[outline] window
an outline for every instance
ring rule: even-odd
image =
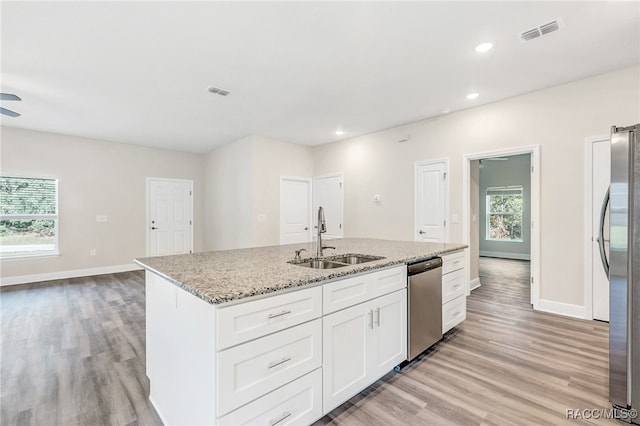
[[[7,177],[2,176],[0,180],[0,257],[5,258],[52,254],[57,254],[57,227],[58,222],[57,207],[57,180],[51,179]]]
[[[486,240],[509,241],[522,242],[523,203],[522,192],[522,186],[508,186],[510,187],[487,188],[486,193]]]

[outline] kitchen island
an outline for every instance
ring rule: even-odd
[[[465,245],[392,241],[371,239],[330,240],[336,248],[325,256],[356,254],[383,257],[373,261],[331,269],[313,269],[290,263],[299,249],[314,253],[314,245],[310,243],[137,259],[137,263],[146,269],[146,299],[147,375],[150,380],[150,399],[165,424],[296,424],[313,422],[385,374],[406,359],[406,264],[438,256],[450,258],[463,268]]]

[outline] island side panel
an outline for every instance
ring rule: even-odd
[[[215,308],[210,304],[192,295],[152,272],[146,271],[146,370],[150,383],[150,400],[156,409],[164,424],[215,424]]]

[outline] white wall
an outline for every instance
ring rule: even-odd
[[[504,161],[484,160],[482,166],[479,170],[480,193],[479,214],[479,251],[481,256],[503,257],[507,258],[530,259],[531,231],[530,225],[531,221],[531,174],[530,170],[531,166],[531,154],[511,155]],[[522,226],[522,242],[512,241],[498,241],[486,239],[486,188],[502,186],[522,186],[523,211]]]
[[[59,179],[59,256],[25,260],[1,260],[1,274],[2,278],[127,265],[131,265],[134,258],[146,256],[146,176],[194,180],[194,249],[202,250],[201,228],[203,217],[202,190],[202,157],[198,155],[115,143],[57,134],[1,127],[0,165],[1,174],[9,176],[43,177]],[[97,214],[108,215],[108,222],[96,223]],[[96,249],[97,256],[90,256],[90,249]]]
[[[205,249],[210,250],[219,250],[262,246],[279,244],[279,204],[280,176],[313,177],[313,163],[312,148],[305,146],[277,141],[258,136],[249,136],[238,141],[221,146],[206,155],[205,166],[206,198],[205,209],[207,217]],[[267,221],[263,223],[257,222],[260,214],[265,215]]]
[[[413,235],[413,166],[416,161],[445,157],[450,159],[451,214],[462,214],[462,159],[464,154],[536,144],[541,146],[541,298],[552,303],[584,306],[583,281],[583,211],[585,204],[583,191],[584,137],[609,133],[611,124],[630,125],[640,121],[640,67],[629,68],[531,93],[483,106],[343,141],[316,147],[314,151],[314,167],[316,175],[343,169],[345,176],[345,237],[370,237],[411,240]],[[451,224],[451,241],[462,241],[462,223]],[[383,194],[382,206],[375,205],[371,199],[375,193]],[[403,144],[396,141],[411,134],[411,140]]]
[[[253,169],[254,173],[253,180],[254,189],[253,194],[253,235],[252,246],[278,245],[280,240],[280,176],[313,177],[313,151],[311,147],[271,140],[263,137],[255,136],[253,143]],[[264,214],[267,220],[263,223],[258,222],[258,214]]]
[[[220,250],[252,246],[252,214],[253,174],[252,170],[253,142],[252,137],[247,137],[238,141],[220,146],[209,153],[205,155],[204,165],[205,173],[205,224],[204,228],[205,238],[205,250]]]

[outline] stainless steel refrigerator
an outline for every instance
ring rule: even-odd
[[[608,273],[610,282],[609,380],[610,400],[620,418],[640,425],[640,419],[636,410],[640,410],[640,133],[640,124],[628,127],[611,127],[611,182],[608,194],[609,204],[609,255],[607,260],[604,243],[605,204],[602,209],[599,242],[603,265]]]

